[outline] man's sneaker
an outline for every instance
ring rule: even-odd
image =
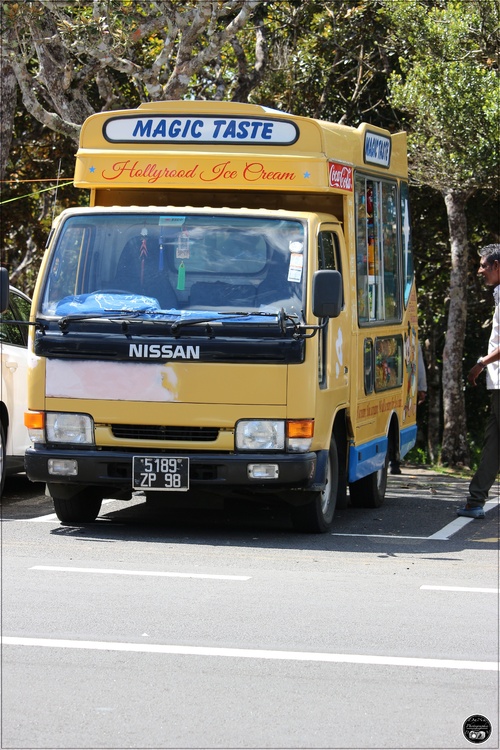
[[[465,507],[457,510],[457,515],[472,518],[485,518],[485,513],[482,506],[469,507],[467,504]]]

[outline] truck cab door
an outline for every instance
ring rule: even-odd
[[[348,280],[348,271],[344,248],[344,242],[339,225],[321,224],[318,234],[317,251],[318,255],[317,264],[318,270],[338,270],[342,277],[343,293],[342,307],[339,317],[330,318],[327,325],[319,334],[320,339],[318,349],[318,368],[319,390],[328,400],[335,412],[339,405],[347,405],[350,373],[350,351],[351,345],[350,326],[348,314],[349,308],[347,297],[349,293]]]

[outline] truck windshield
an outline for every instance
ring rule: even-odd
[[[129,310],[214,310],[218,311],[283,310],[290,315],[301,316],[304,305],[306,227],[301,221],[246,216],[173,213],[89,213],[70,217],[63,222],[52,257],[41,307],[41,314],[60,316],[81,312],[87,314]]]

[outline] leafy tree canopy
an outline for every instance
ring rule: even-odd
[[[431,3],[420,0],[406,0],[405,4],[386,2],[385,11],[392,26],[394,43],[400,47],[404,39],[406,47],[400,54],[400,72],[392,72],[390,79],[393,105],[406,113],[405,124],[410,130],[409,146],[414,178],[441,191],[459,190],[469,194],[480,187],[498,190],[499,158],[498,144],[499,128],[499,108],[498,53],[499,49],[498,4],[496,0],[439,0]]]
[[[44,125],[77,141],[81,124],[92,112],[133,106],[142,101],[180,99],[189,94],[193,80],[207,69],[216,70],[223,50],[227,53],[231,43],[252,17],[263,0],[225,0],[221,2],[209,0],[95,0],[91,4],[85,0],[66,3],[55,0],[33,0],[29,2],[5,3],[3,9],[1,61],[13,69],[27,110]],[[241,44],[234,56],[240,67],[247,62]],[[259,44],[255,57],[260,63],[264,53],[261,35],[257,35]],[[241,83],[237,75],[233,84]]]

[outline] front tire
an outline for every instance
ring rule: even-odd
[[[330,530],[335,512],[339,487],[339,463],[338,452],[335,438],[332,436],[327,462],[326,479],[325,488],[320,492],[314,492],[304,493],[309,496],[308,503],[298,506],[292,507],[292,523],[295,530],[305,533],[324,533]]]
[[[378,508],[384,503],[387,485],[388,467],[389,460],[387,453],[383,467],[379,470],[357,481],[350,484],[349,488],[351,505],[358,508]]]
[[[71,493],[65,485],[49,485],[48,489],[53,500],[55,513],[61,523],[87,523],[95,521],[99,513],[102,502],[102,497],[90,488],[87,488]]]

